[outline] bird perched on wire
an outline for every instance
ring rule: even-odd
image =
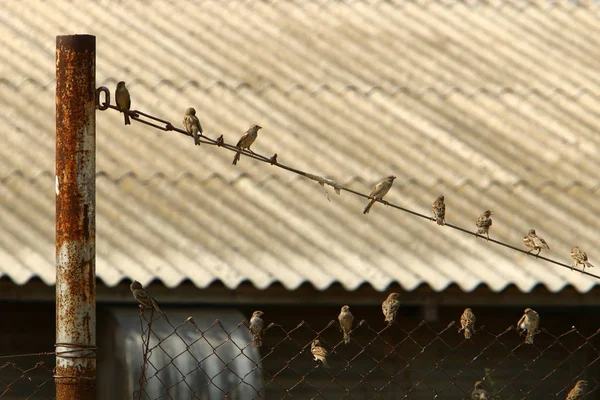
[[[125,86],[125,81],[120,81],[117,85],[115,93],[115,98],[117,106],[120,111],[124,113],[124,120],[125,125],[130,125],[129,111],[131,106],[131,102],[130,95],[127,88]]]
[[[583,266],[582,269],[582,273],[583,273],[586,267],[595,267],[588,261],[588,257],[586,253],[581,250],[580,250],[578,246],[574,246],[571,251],[571,256],[575,261],[576,262],[574,266],[575,267],[580,264]]]
[[[258,130],[262,129],[262,127],[258,125],[252,125],[241,137],[236,145],[239,149],[235,156],[233,160],[233,165],[237,165],[237,163],[240,159],[241,155],[241,149],[247,149],[251,151],[250,147],[254,142],[257,138],[258,134]]]
[[[312,342],[311,347],[311,352],[314,357],[314,361],[320,362],[327,368],[329,368],[329,364],[327,362],[326,358],[328,354],[327,350],[320,345],[320,341],[317,339]]]
[[[481,235],[486,235],[488,240],[489,240],[489,230],[492,225],[492,219],[490,218],[493,214],[493,210],[486,210],[484,213],[479,216],[476,222],[476,227],[477,225],[478,229],[477,233]]]
[[[338,316],[338,320],[341,328],[343,332],[343,337],[345,345],[350,343],[350,331],[351,333],[354,318],[352,314],[348,305],[341,306],[340,314]]]
[[[383,301],[382,306],[382,311],[385,317],[385,321],[389,326],[395,322],[397,312],[400,306],[400,300],[399,302],[400,295],[397,293],[390,293],[387,298]]]
[[[165,315],[160,309],[157,303],[154,298],[150,296],[147,290],[142,287],[141,283],[134,280],[130,285],[130,289],[135,299],[139,304],[142,309],[148,308],[156,310],[158,313],[166,319]]]
[[[367,214],[370,210],[374,203],[378,200],[382,200],[383,198],[389,191],[392,186],[393,182],[396,178],[395,176],[391,175],[385,178],[377,183],[373,188],[369,196],[373,197],[364,209],[362,214]]]
[[[535,256],[539,255],[542,249],[549,249],[549,246],[543,238],[537,236],[535,229],[530,229],[527,235],[523,237],[523,242],[526,247],[530,248],[529,253],[534,250],[538,250]]]
[[[264,326],[264,322],[262,318],[264,313],[258,310],[253,312],[252,316],[249,323],[249,330],[253,336],[253,344],[257,347],[262,347],[262,331]]]
[[[589,386],[588,385],[588,382],[584,380],[578,380],[574,386],[569,392],[567,395],[566,400],[581,400],[583,399],[585,387]]]
[[[474,331],[474,326],[476,319],[474,314],[470,308],[466,308],[461,316],[460,322],[462,327],[458,331],[459,333],[464,330],[464,335],[465,339],[470,339]]]
[[[488,400],[490,399],[490,395],[488,391],[485,388],[482,381],[477,381],[474,386],[474,388],[471,395],[471,399],[474,400]]]
[[[526,336],[525,343],[529,344],[533,344],[533,339],[539,327],[540,319],[539,314],[531,308],[526,308],[523,315],[517,324],[517,330],[521,330],[520,334],[526,332]]]
[[[434,217],[431,221],[436,221],[438,225],[444,225],[445,223],[445,216],[446,208],[443,195],[440,195],[435,201],[432,206],[433,216]]]
[[[203,131],[199,120],[196,116],[196,110],[192,107],[188,107],[183,120],[183,124],[186,130],[193,138],[196,145],[200,145],[199,134],[201,135]]]

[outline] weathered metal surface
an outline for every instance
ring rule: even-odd
[[[95,273],[95,55],[96,44],[94,36],[86,35],[57,36],[56,57],[57,84],[56,89],[56,352],[56,400],[77,399],[95,399],[96,356]]]

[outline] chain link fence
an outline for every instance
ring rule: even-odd
[[[55,398],[54,371],[54,356],[47,353],[40,353],[38,354],[33,354],[9,356],[0,357],[0,397],[4,400],[51,399]]]
[[[303,321],[291,327],[275,323],[265,324],[262,347],[254,346],[245,320],[234,327],[226,327],[218,320],[209,326],[199,327],[191,317],[180,324],[172,324],[147,311],[141,317],[143,355],[142,371],[134,398],[139,399],[403,399],[564,399],[578,380],[586,379],[585,399],[598,398],[600,346],[598,331],[586,336],[573,327],[565,332],[557,333],[543,327],[534,335],[534,344],[527,344],[514,325],[495,333],[484,326],[477,327],[471,339],[458,332],[459,321],[443,325],[422,321],[411,326],[400,319],[393,325],[382,328],[379,319],[355,321],[350,342],[345,345],[339,323],[333,320],[324,326],[313,326]],[[328,367],[315,360],[311,352],[311,344],[316,338],[327,352]],[[481,381],[488,396],[472,397],[476,381]]]

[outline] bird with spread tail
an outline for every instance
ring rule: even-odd
[[[464,330],[464,335],[465,339],[470,339],[474,331],[474,326],[476,319],[474,314],[470,308],[466,308],[461,316],[460,322],[462,327],[458,331],[459,333]]]
[[[329,365],[326,359],[326,358],[328,354],[327,350],[320,345],[320,341],[317,339],[312,342],[311,347],[311,352],[314,357],[314,361],[321,362],[324,367],[329,368]]]
[[[262,331],[264,326],[264,322],[262,318],[264,313],[262,311],[258,310],[254,311],[250,320],[249,327],[248,327],[253,336],[253,344],[257,347],[262,347]]]
[[[535,229],[530,229],[527,235],[523,237],[523,241],[524,245],[530,249],[528,252],[529,253],[534,250],[537,250],[536,256],[539,255],[542,249],[550,249],[548,245],[545,240],[537,235]]]
[[[396,176],[390,175],[385,178],[377,183],[373,188],[369,196],[372,198],[363,211],[363,214],[368,214],[371,208],[377,200],[382,200],[384,196],[388,193],[392,186],[393,182],[396,178]]]
[[[485,388],[482,381],[477,381],[474,386],[474,388],[471,395],[471,400],[488,400],[490,399],[490,395],[488,391]]]
[[[166,319],[165,315],[160,309],[157,303],[154,298],[150,295],[146,289],[144,289],[140,282],[134,280],[130,285],[130,289],[135,299],[139,304],[139,306],[143,309],[147,308],[156,310],[158,313]]]
[[[400,295],[397,293],[390,293],[387,298],[383,301],[382,306],[382,311],[385,317],[385,321],[388,325],[388,326],[394,323],[396,319],[397,312],[400,306],[400,300],[399,302]]]
[[[186,109],[183,121],[183,124],[188,134],[192,136],[196,145],[200,145],[199,137],[203,131],[199,120],[196,115],[196,111],[192,106]]]
[[[490,218],[493,214],[493,210],[487,210],[482,214],[480,215],[476,221],[476,225],[478,229],[477,233],[481,235],[486,235],[486,236],[489,241],[489,230],[492,225],[492,219]]]
[[[526,332],[526,336],[525,343],[529,344],[533,344],[533,340],[534,336],[537,332],[539,327],[540,319],[539,314],[534,310],[530,308],[526,308],[523,315],[520,319],[517,324],[517,330],[521,329],[520,334]]]
[[[115,93],[115,98],[117,106],[120,111],[124,113],[124,120],[125,125],[131,125],[130,121],[129,112],[131,105],[131,100],[130,95],[128,90],[125,86],[125,81],[120,81],[117,85]]]
[[[239,149],[234,157],[232,164],[236,166],[239,160],[240,160],[241,154],[242,149],[247,149],[251,151],[250,147],[254,142],[257,138],[258,134],[258,130],[262,129],[262,127],[258,125],[252,125],[242,136],[239,140],[236,146]]]
[[[440,195],[435,201],[432,206],[432,208],[433,216],[432,221],[436,221],[438,225],[444,225],[445,223],[445,215],[446,209],[444,196]]]
[[[343,337],[345,345],[350,343],[350,331],[351,333],[354,318],[352,314],[348,305],[341,306],[340,314],[338,316],[338,320],[341,328],[343,332]]]
[[[574,386],[569,392],[567,395],[566,400],[582,400],[584,397],[584,393],[585,389],[588,385],[588,382],[584,380],[578,380]]]
[[[575,264],[571,269],[571,270],[578,265],[582,264],[582,273],[583,273],[586,267],[595,267],[588,261],[588,257],[586,253],[581,250],[580,250],[578,246],[574,246],[571,251],[571,257],[575,260]]]

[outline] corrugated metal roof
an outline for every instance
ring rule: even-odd
[[[281,162],[333,179],[367,193],[374,182],[391,173],[399,177],[386,199],[427,214],[438,194],[446,194],[449,222],[475,229],[474,220],[485,208],[495,209],[492,237],[518,245],[524,233],[532,227],[551,244],[551,256],[570,263],[570,247],[576,243],[594,259],[598,241],[600,143],[598,109],[600,50],[589,41],[600,27],[597,8],[560,3],[554,7],[501,5],[445,5],[370,1],[276,2],[213,1],[193,2],[1,2],[0,124],[6,135],[0,158],[0,273],[22,284],[35,276],[54,284],[54,34],[87,33],[98,35],[97,81],[114,89],[117,80],[126,80],[134,102],[132,106],[179,124],[186,107],[195,106],[206,134],[233,142],[254,122],[263,126],[253,150],[269,155],[277,153]],[[126,128],[116,112],[97,112],[97,274],[109,287],[132,277],[144,283],[157,278],[172,288],[188,278],[200,288],[219,280],[232,289],[245,280],[262,289],[277,281],[292,289],[307,281],[322,290],[338,281],[351,290],[367,282],[380,291],[397,281],[408,291],[424,284],[440,291],[454,283],[467,292],[484,283],[496,292],[514,284],[525,293],[541,283],[554,293],[569,285],[584,293],[596,285],[594,280],[376,204],[368,217],[361,214],[365,201],[347,193],[326,200],[318,184],[246,158],[233,168],[231,152],[206,146],[194,147],[191,138],[155,131],[136,123]]]

